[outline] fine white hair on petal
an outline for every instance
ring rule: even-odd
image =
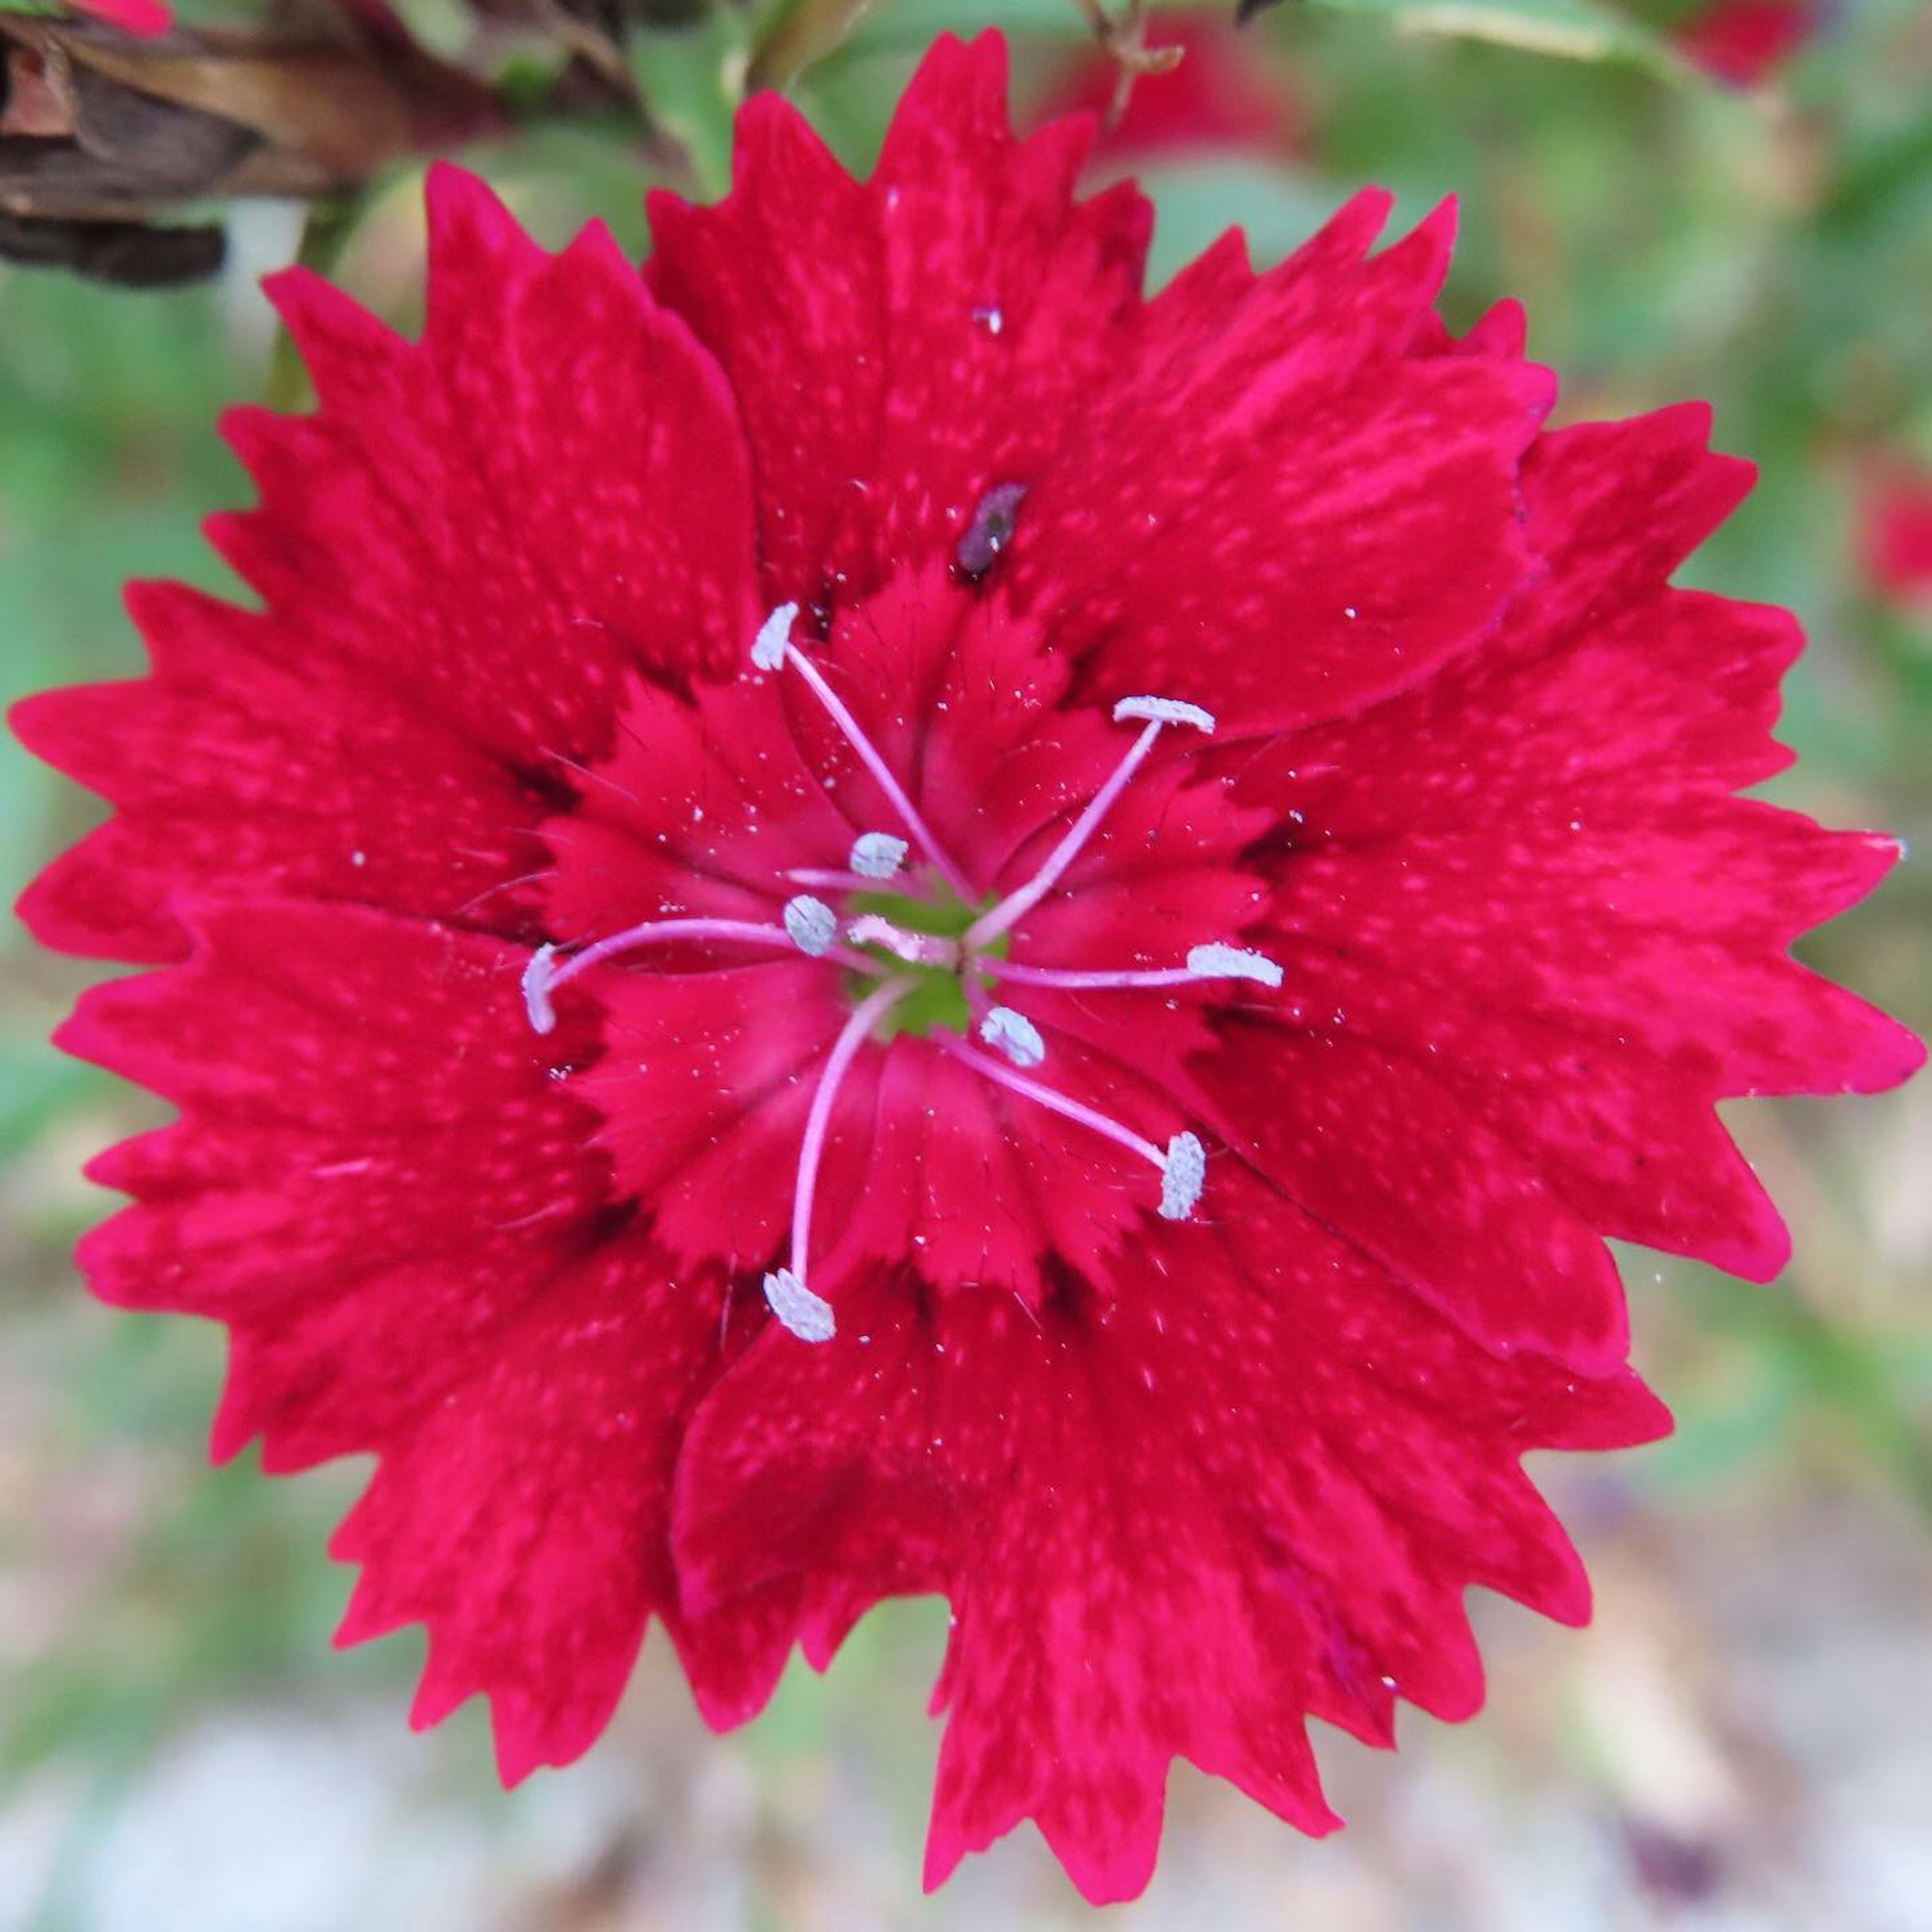
[[[788,1268],[764,1276],[763,1290],[768,1304],[778,1322],[800,1340],[816,1344],[830,1341],[836,1334],[835,1313],[830,1304],[814,1292]]]
[[[1180,700],[1152,696],[1137,696],[1122,699],[1115,704],[1112,715],[1115,722],[1138,720],[1171,724],[1189,724],[1204,733],[1211,734],[1216,727],[1214,715],[1202,707]]]
[[[838,936],[838,921],[832,909],[823,902],[811,896],[801,894],[789,900],[782,908],[782,920],[787,934],[801,951],[814,958],[825,954]]]
[[[545,943],[533,953],[522,976],[522,990],[530,1024],[534,1032],[542,1036],[553,1031],[556,1018],[549,994],[554,972],[555,946]]]
[[[1283,984],[1283,969],[1276,962],[1259,952],[1218,941],[1193,946],[1187,953],[1186,962],[1188,970],[1200,977],[1246,979],[1274,988]]]
[[[1014,1064],[1024,1069],[1039,1066],[1046,1058],[1046,1044],[1035,1025],[1024,1016],[1010,1007],[995,1006],[988,1010],[980,1023],[980,1032],[982,1040],[1002,1051]]]
[[[760,669],[776,672],[783,668],[792,626],[800,612],[796,602],[786,602],[774,609],[763,622],[753,642],[751,654],[753,662]]]
[[[887,833],[872,831],[860,836],[851,848],[849,860],[850,869],[862,877],[878,880],[893,878],[903,865],[910,850],[908,841]]]
[[[1163,1170],[1162,1196],[1159,1211],[1162,1217],[1174,1221],[1187,1218],[1200,1198],[1204,1185],[1205,1156],[1202,1143],[1192,1132],[1182,1132],[1170,1139]]]

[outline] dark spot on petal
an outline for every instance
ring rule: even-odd
[[[958,569],[974,580],[985,575],[1011,542],[1016,530],[1018,508],[1027,494],[1028,485],[1016,482],[995,484],[981,497],[970,525],[960,538],[955,551]]]

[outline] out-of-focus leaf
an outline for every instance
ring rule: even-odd
[[[785,0],[761,32],[752,53],[747,84],[752,88],[784,88],[812,64],[839,46],[881,0]]]
[[[1489,41],[1529,52],[1587,62],[1625,61],[1679,78],[1689,73],[1686,63],[1666,42],[1633,18],[1592,0],[1310,0],[1310,4],[1338,11],[1385,18],[1400,33]]]
[[[917,50],[943,32],[969,38],[988,28],[998,28],[1016,39],[1050,40],[1091,44],[1093,33],[1076,0],[874,0],[843,44],[854,56],[888,50]],[[800,6],[826,4],[826,0],[798,0]]]
[[[634,79],[653,125],[674,137],[686,151],[698,188],[706,197],[723,194],[730,186],[734,116],[742,96],[746,53],[742,28],[734,15],[719,10],[688,26],[638,32],[631,38],[628,51]]]
[[[1231,226],[1244,231],[1252,259],[1262,266],[1277,261],[1314,232],[1343,197],[1333,184],[1280,165],[1238,157],[1138,166],[1134,176],[1156,206],[1156,218],[1149,266],[1149,284],[1158,286]]]

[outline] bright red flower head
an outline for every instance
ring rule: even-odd
[[[1792,938],[1867,892],[1897,848],[1732,796],[1786,762],[1768,734],[1797,632],[1784,613],[1669,587],[1670,573],[1742,494],[1745,466],[1707,453],[1702,410],[1544,434],[1552,389],[1507,310],[1456,340],[1435,319],[1448,220],[1372,254],[1388,202],[1365,194],[1280,268],[1257,277],[1231,238],[1150,302],[1140,292],[1148,212],[1131,188],[1076,202],[1084,125],[1011,138],[999,40],[934,49],[868,183],[850,181],[779,100],[746,109],[732,195],[709,210],[661,200],[644,278],[597,231],[549,257],[468,177],[433,178],[428,320],[412,345],[299,272],[274,286],[316,379],[314,416],[233,418],[262,505],[212,526],[259,610],[160,585],[134,594],[154,675],[26,706],[22,735],[117,808],[29,892],[23,915],[50,944],[162,966],[85,999],[64,1042],[174,1100],[182,1118],[98,1163],[135,1203],[86,1241],[85,1266],[110,1301],[218,1317],[234,1336],[217,1454],[260,1436],[272,1470],[374,1450],[381,1465],[335,1547],[363,1568],[344,1636],[430,1626],[419,1724],[487,1692],[506,1778],[581,1753],[605,1722],[655,1616],[716,1725],[758,1710],[795,1643],[818,1668],[882,1597],[943,1592],[954,1609],[928,1879],[1030,1816],[1093,1899],[1133,1894],[1152,1870],[1167,1766],[1181,1754],[1312,1832],[1331,1826],[1304,1732],[1310,1714],[1386,1744],[1397,1698],[1462,1718],[1483,1688],[1462,1596],[1476,1582],[1580,1622],[1584,1574],[1518,1459],[1653,1438],[1666,1418],[1630,1371],[1611,1234],[1770,1275],[1786,1236],[1713,1110],[1725,1095],[1884,1087],[1918,1061],[1909,1036],[1786,956]]]
[[[1858,536],[1864,571],[1870,586],[1880,595],[1902,604],[1932,610],[1932,472],[1892,463],[1878,466],[1867,481],[1862,494]]]
[[[1740,87],[1756,86],[1767,81],[1811,38],[1820,24],[1822,9],[1816,0],[1706,0],[1677,27],[1675,38],[1684,52],[1714,78]]]
[[[71,0],[75,8],[140,38],[154,38],[170,32],[173,24],[172,9],[164,0]]]
[[[1119,163],[1141,162],[1198,152],[1249,152],[1287,158],[1299,151],[1302,140],[1300,115],[1275,76],[1264,77],[1256,65],[1252,36],[1244,36],[1222,16],[1184,15],[1154,22],[1150,53],[1178,46],[1184,57],[1170,71],[1145,73],[1134,81],[1118,122],[1110,119],[1123,74],[1118,59],[1097,46],[1086,50],[1060,74],[1043,103],[1042,116],[1090,112],[1102,117],[1095,158]]]

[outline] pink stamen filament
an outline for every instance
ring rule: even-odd
[[[806,1263],[817,1180],[827,1137],[832,1108],[851,1061],[879,1018],[914,989],[916,981],[896,978],[877,987],[854,1009],[830,1048],[809,1109],[800,1152],[792,1216],[790,1270],[801,1284],[807,1280]]]
[[[539,1033],[550,1030],[539,1018],[548,1016],[550,995],[587,970],[614,955],[646,946],[676,941],[724,940],[753,944],[796,953],[796,943],[782,926],[732,920],[671,918],[646,922],[598,940],[552,968],[548,964],[553,956],[548,948],[533,956],[524,982],[532,1024]],[[833,946],[824,956],[850,968],[877,974],[877,962],[843,946]]]
[[[969,903],[975,896],[961,869],[944,850],[875,746],[872,743],[852,714],[806,654],[788,640],[784,646],[785,658],[798,670],[843,736],[846,738],[932,862],[936,866],[958,898]],[[876,889],[878,881],[867,882]]]
[[[983,970],[1004,980],[1064,989],[1099,988],[1120,989],[1152,988],[1178,986],[1214,983],[1214,978],[1184,968],[1121,971],[1070,970],[1035,967],[986,957],[977,962]]]
[[[1109,1139],[1122,1148],[1148,1161],[1165,1176],[1166,1156],[1159,1147],[1119,1122],[976,1050],[956,1036],[936,1032],[930,1037],[952,1056],[996,1083]]]
[[[964,935],[963,945],[970,951],[983,947],[988,941],[1008,930],[1047,894],[1087,844],[1101,821],[1126,788],[1166,726],[1161,719],[1150,720],[1114,772],[1096,794],[1034,875],[975,921]]]
[[[730,920],[670,918],[646,922],[598,941],[573,956],[555,970],[548,983],[553,991],[607,958],[639,946],[680,940],[734,940],[796,950],[790,937],[780,925]]]

